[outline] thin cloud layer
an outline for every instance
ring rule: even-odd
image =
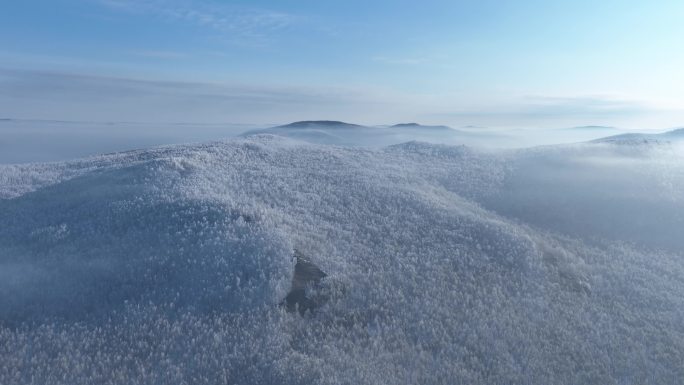
[[[302,115],[314,118],[354,116],[362,120],[392,111],[392,98],[380,95],[376,91],[351,88],[246,85],[171,81],[147,80],[46,72],[14,70],[0,70],[0,116],[10,118],[107,121],[184,122],[207,123],[231,122],[265,124],[270,123],[281,123],[301,119]]]
[[[557,96],[528,96],[517,98],[512,97],[499,102],[465,107],[454,106],[453,110],[426,115],[426,117],[451,121],[467,121],[477,125],[509,127],[556,128],[590,125],[620,126],[639,129],[665,128],[684,117],[684,112],[680,109],[666,109],[651,105],[643,101],[609,96],[590,96],[561,97]]]
[[[142,79],[28,70],[0,69],[0,117],[8,118],[61,120],[216,123],[277,124],[300,120],[343,120],[366,124],[383,124],[406,121],[419,121],[426,124],[445,124],[457,127],[473,125],[491,127],[541,127],[554,128],[590,125],[624,126],[625,122],[652,121],[654,116],[664,115],[668,119],[660,126],[626,126],[641,129],[670,127],[667,121],[676,122],[678,116],[683,116],[681,109],[668,111],[651,107],[639,101],[597,96],[579,97],[550,97],[540,96],[502,99],[498,104],[486,101],[479,104],[468,103],[467,95],[456,98],[427,94],[409,94],[380,88],[353,86],[344,87],[285,84],[244,84]],[[179,57],[171,53],[158,52],[153,54],[171,59]]]
[[[298,17],[285,13],[262,9],[241,7],[221,3],[202,1],[189,2],[182,0],[100,0],[100,3],[115,10],[126,12],[153,16],[165,19],[174,23],[180,22],[208,28],[217,32],[241,39],[249,39],[253,41],[264,40],[273,32],[293,24]]]
[[[609,115],[616,115],[620,116],[641,114],[650,110],[640,102],[608,97],[595,96],[579,97],[560,97],[538,96],[526,97],[526,104],[524,108],[528,114],[558,116],[569,115],[573,116],[602,117]]]

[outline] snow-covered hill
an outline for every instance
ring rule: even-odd
[[[675,142],[680,142],[684,141],[684,128],[680,128],[660,133],[631,133],[615,135],[597,139],[592,142],[598,143],[608,143],[622,145],[658,144],[665,144]]]
[[[62,163],[0,166],[0,338],[0,384],[162,384],[248,384],[395,383],[628,384],[643,383],[676,384],[684,377],[684,248],[680,235],[684,198],[684,161],[676,148],[583,144],[496,152],[411,142],[378,149],[326,146],[269,135],[253,135],[237,140],[134,151]],[[281,306],[292,284],[295,249],[328,275],[306,293],[326,299],[314,311],[300,315]]]
[[[472,131],[457,130],[446,126],[427,126],[414,123],[407,123],[388,126],[366,126],[337,121],[302,121],[269,128],[251,130],[244,133],[242,137],[254,135],[271,134],[312,143],[351,146],[380,147],[418,140],[434,143],[482,145],[500,138],[499,134],[491,132],[487,133]]]

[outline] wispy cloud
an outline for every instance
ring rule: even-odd
[[[114,10],[131,13],[150,15],[174,22],[183,22],[210,29],[238,42],[250,44],[267,42],[274,32],[293,25],[300,18],[292,14],[257,8],[243,7],[222,3],[206,1],[168,0],[97,0],[102,4]]]
[[[522,105],[518,108],[520,113],[534,115],[553,115],[557,116],[562,115],[585,116],[635,115],[647,112],[647,107],[640,102],[605,96],[560,97],[546,96],[529,96],[524,98]]]
[[[498,104],[489,104],[477,107],[456,108],[452,111],[437,114],[447,116],[493,116],[528,119],[554,117],[590,117],[632,116],[653,111],[643,103],[632,100],[600,96],[557,97],[553,96],[525,96],[525,97]]]
[[[426,123],[457,126],[472,125],[492,127],[568,127],[590,125],[606,125],[638,128],[680,126],[684,113],[681,109],[674,111],[663,110],[639,101],[616,97],[586,96],[531,96],[499,101],[483,100],[476,106],[466,97],[406,94],[372,87],[349,87],[249,84],[150,80],[27,70],[0,69],[0,118],[51,119],[63,120],[216,123],[225,122],[262,124],[281,123],[298,120],[333,119],[372,124],[382,124],[392,121],[420,121]]]
[[[252,85],[146,80],[22,70],[0,70],[0,117],[42,119],[105,121],[188,122],[207,123],[230,122],[253,123],[282,123],[295,120],[355,117],[361,121],[377,119],[378,115],[392,111],[392,105],[402,101],[374,90],[349,88]]]
[[[620,125],[631,126],[657,120],[656,118],[665,116],[665,111],[642,101],[610,96],[591,95],[587,96],[528,96],[504,100],[484,102],[478,105],[455,107],[442,112],[426,114],[426,117],[442,119],[459,124],[471,124],[491,126],[526,127],[558,127],[584,125]]]

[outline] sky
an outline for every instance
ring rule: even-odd
[[[565,1],[517,0],[336,1],[318,0],[240,1],[194,0],[25,0],[0,2],[0,118],[110,122],[277,124],[300,120],[331,119],[366,124],[387,124],[412,121],[457,126],[540,128],[604,125],[636,129],[663,129],[684,126],[684,3],[680,0],[579,0]]]

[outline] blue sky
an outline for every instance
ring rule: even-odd
[[[0,117],[30,119],[271,124],[304,119],[335,119],[374,124],[414,121],[444,124],[519,127],[557,127],[598,124],[642,129],[684,126],[684,3],[680,0],[636,1],[624,0],[520,1],[352,1],[85,0],[5,1],[0,6]]]

